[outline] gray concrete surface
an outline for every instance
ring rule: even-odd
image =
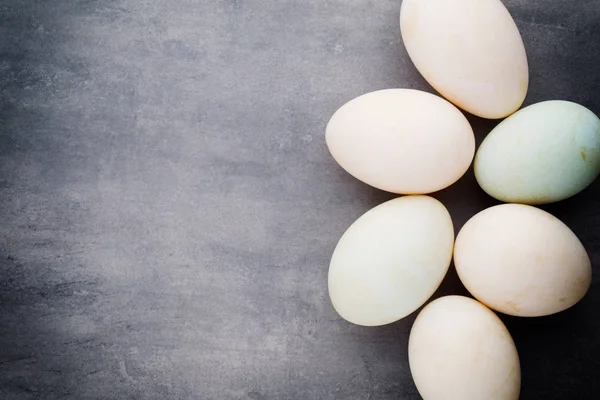
[[[327,262],[340,235],[364,211],[392,197],[355,181],[335,164],[324,145],[324,127],[331,114],[345,101],[368,91],[391,87],[408,87],[431,90],[411,65],[400,39],[398,20],[399,0],[170,0],[0,0],[0,399],[255,399],[419,399],[408,370],[406,342],[414,316],[384,328],[361,328],[340,320],[329,303],[326,287]],[[600,399],[600,282],[600,182],[577,197],[546,208],[571,226],[590,252],[595,274],[592,290],[581,304],[558,316],[533,320],[504,318],[520,350],[523,372],[523,399]],[[600,113],[600,2],[592,0],[506,0],[524,37],[531,66],[531,84],[527,103],[556,98],[576,101]],[[457,229],[474,213],[495,203],[478,188],[471,172],[452,188],[436,194],[450,209]],[[452,271],[437,294],[465,292]],[[496,123],[472,118],[479,142]]]

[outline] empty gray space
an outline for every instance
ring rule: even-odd
[[[332,250],[345,229],[366,210],[394,196],[357,182],[334,163],[324,143],[324,128],[332,113],[345,102],[368,91],[392,87],[405,87],[432,91],[412,65],[401,42],[398,21],[400,1],[334,0],[0,0],[0,400],[116,399],[420,399],[408,369],[407,340],[414,315],[389,326],[368,329],[346,323],[332,310],[327,293],[327,269]],[[522,362],[522,399],[600,399],[600,181],[576,197],[545,208],[572,227],[589,252],[594,268],[593,286],[585,299],[572,310],[539,320],[503,317],[516,342]],[[531,81],[526,104],[552,99],[573,100],[600,114],[600,2],[593,0],[506,0],[524,39],[529,58]],[[450,209],[457,231],[474,213],[496,203],[479,189],[470,170],[455,186],[434,195]],[[466,294],[452,270],[437,294]],[[479,143],[497,122],[470,117]]]

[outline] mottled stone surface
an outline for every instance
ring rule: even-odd
[[[329,258],[340,235],[361,213],[393,196],[358,183],[335,164],[324,144],[324,126],[333,112],[350,98],[369,91],[393,86],[431,90],[413,67],[400,40],[398,17],[400,1],[338,0],[0,0],[0,400],[180,399],[224,399],[419,399],[407,365],[407,339],[414,316],[383,328],[361,328],[342,321],[330,305],[325,284]],[[567,313],[541,319],[504,318],[520,351],[523,376],[522,399],[600,399],[600,186],[599,182],[576,197],[545,208],[571,226],[588,250],[594,266],[594,283],[585,300]],[[600,113],[600,3],[596,0],[506,0],[524,38],[532,71],[528,103],[549,99],[573,100]],[[435,195],[450,208],[457,230],[473,214],[495,202],[479,189],[471,171],[454,186]],[[452,271],[437,294],[465,293]],[[480,141],[496,122],[470,118]]]

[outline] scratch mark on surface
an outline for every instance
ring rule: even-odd
[[[338,393],[342,388],[343,387],[349,385],[358,375],[358,373],[355,373],[352,377],[345,382],[337,385],[329,392],[330,396],[332,394]]]
[[[137,383],[137,382],[133,377],[128,374],[125,362],[123,361],[119,361],[119,367],[121,375],[128,381],[133,383]]]
[[[63,342],[64,345],[72,345],[72,344],[76,345],[80,345],[89,343],[94,341],[93,337],[92,339],[80,340],[75,340],[71,341]]]
[[[372,372],[369,364],[366,358],[367,357],[361,356],[361,360],[363,361],[363,365],[366,371],[369,387],[369,391],[367,400],[371,399],[372,397],[372,390],[371,390],[373,379]]]
[[[567,27],[556,24],[546,23],[542,23],[530,21],[520,20],[516,20],[516,22],[520,22],[520,23],[532,25],[538,27],[548,28],[553,29],[563,30],[571,32],[575,32],[575,30]]]
[[[20,357],[6,360],[0,360],[0,365],[26,360],[34,358],[33,356],[28,356],[24,357]]]

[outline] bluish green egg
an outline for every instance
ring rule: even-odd
[[[505,202],[529,204],[546,204],[566,199],[578,193],[590,185],[600,173],[600,119],[590,110],[573,102],[553,100],[539,103],[523,108],[503,121],[490,132],[477,151],[474,163],[475,176],[482,189],[491,196]]]

